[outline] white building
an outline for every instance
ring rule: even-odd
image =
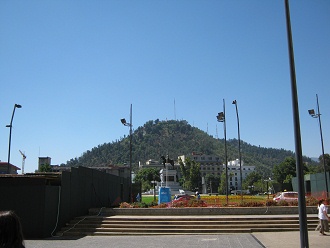
[[[191,156],[189,156],[190,159],[200,164],[200,168],[201,176],[203,177],[207,174],[212,174],[218,176],[220,176],[223,168],[223,165],[221,161],[219,156],[211,155],[207,155],[200,153],[193,152]],[[185,165],[186,156],[182,155],[178,157],[179,160],[180,158]]]
[[[191,156],[182,155],[178,157],[178,161],[181,160],[185,165],[186,158],[188,157],[192,160],[200,164],[201,177],[204,177],[208,174],[212,174],[220,177],[221,173],[225,171],[226,167],[221,161],[219,156],[211,155],[207,155],[199,153],[193,152]],[[240,166],[239,159],[228,162],[228,185],[231,190],[241,190],[240,175]],[[167,167],[172,171],[168,175],[168,183],[172,183],[177,184],[179,179],[181,178],[181,173],[178,162],[177,164],[176,162],[173,169],[172,166]],[[140,163],[139,168],[156,168],[165,172],[167,171],[162,164],[158,161],[150,159],[144,165]],[[242,181],[246,178],[249,173],[255,171],[255,166],[245,165],[242,160]]]
[[[230,189],[236,189],[234,190],[241,189],[240,175],[240,163],[239,159],[235,159],[237,160],[229,161],[228,164],[228,185]],[[242,181],[246,178],[248,174],[249,174],[255,170],[255,166],[248,166],[244,165],[244,163],[242,160]],[[225,171],[225,166],[224,169]]]

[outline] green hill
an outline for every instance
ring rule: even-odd
[[[176,120],[162,121],[157,120],[153,121],[149,121],[133,132],[132,143],[132,160],[133,170],[138,167],[139,161],[143,163],[150,159],[160,160],[160,156],[168,154],[170,158],[176,160],[179,155],[191,155],[193,151],[205,154],[214,155],[219,155],[224,162],[224,140],[215,138],[195,127],[193,127],[185,121],[174,121]],[[83,153],[81,157],[72,159],[65,164],[65,166],[88,166],[88,167],[112,165],[120,165],[129,164],[129,137],[126,136],[111,143],[106,143],[93,148]],[[258,172],[265,176],[271,175],[271,171],[274,165],[281,163],[287,156],[295,156],[292,151],[281,149],[265,148],[249,144],[241,140],[242,159],[245,165],[255,165]],[[228,161],[233,160],[238,158],[238,139],[227,140]],[[311,158],[304,157],[304,162],[311,164],[316,164]]]

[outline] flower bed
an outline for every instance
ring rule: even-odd
[[[184,201],[169,203],[165,203],[159,204],[154,201],[148,203],[142,202],[138,202],[132,203],[122,202],[118,208],[178,208],[201,207],[211,208],[220,207],[259,207],[282,206],[298,206],[298,201],[289,202],[283,201],[276,202],[271,199],[263,198],[265,197],[245,196],[243,198],[243,202],[241,196],[237,195],[232,196],[228,196],[228,204],[226,196],[204,196],[202,200],[192,199],[188,201]],[[306,200],[306,206],[317,206],[318,199],[309,196]]]

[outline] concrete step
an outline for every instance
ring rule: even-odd
[[[70,224],[75,224],[81,222],[82,220],[86,223],[95,224],[124,224],[122,225],[130,224],[133,222],[142,222],[148,224],[156,224],[160,223],[165,224],[175,224],[186,223],[190,225],[211,224],[217,225],[222,223],[231,224],[236,224],[234,223],[240,224],[243,222],[247,224],[253,224],[263,222],[273,224],[280,222],[291,223],[297,223],[298,219],[296,218],[281,218],[275,217],[271,219],[267,218],[261,218],[256,217],[255,219],[247,218],[232,219],[224,218],[219,218],[210,220],[206,219],[194,219],[172,218],[174,219],[166,218],[155,219],[137,218],[128,218],[122,219],[114,217],[113,218],[99,217],[97,218],[77,218],[71,221]],[[310,222],[318,222],[317,218],[308,218],[307,220]]]
[[[101,235],[166,235],[189,234],[211,234],[234,233],[268,232],[299,231],[299,216],[275,216],[218,216],[220,217],[212,216],[149,216],[90,216],[80,217],[73,220],[65,227],[61,229],[58,235],[72,236]],[[318,219],[314,217],[307,217],[308,226],[308,230],[314,230],[318,223]]]

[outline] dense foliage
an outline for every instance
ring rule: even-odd
[[[200,188],[201,182],[200,171],[200,167],[199,163],[195,162],[195,161],[188,158],[187,158],[184,165],[182,161],[180,161],[180,168],[182,175],[181,182],[184,189],[193,190],[197,190]]]
[[[141,183],[143,192],[147,191],[151,189],[153,183],[151,182],[160,181],[160,175],[159,170],[158,170],[155,168],[143,168],[137,172],[133,181]]]
[[[160,160],[160,156],[168,154],[170,158],[176,160],[178,156],[183,155],[189,156],[194,151],[211,155],[219,155],[224,160],[224,140],[215,138],[197,128],[192,126],[185,121],[179,121],[171,120],[167,121],[151,120],[134,130],[132,140],[132,160],[133,170],[137,171],[139,162],[146,163],[144,162],[150,159]],[[129,164],[129,137],[125,136],[119,140],[97,146],[85,152],[78,158],[72,159],[61,166],[85,166],[89,167],[113,165],[122,165]],[[264,177],[271,176],[273,167],[283,162],[288,157],[294,157],[294,152],[281,149],[266,148],[252,145],[241,140],[242,159],[245,165],[256,165],[256,171]],[[227,140],[228,160],[233,160],[238,158],[238,139]],[[308,164],[316,164],[310,158],[304,157],[304,161]]]

